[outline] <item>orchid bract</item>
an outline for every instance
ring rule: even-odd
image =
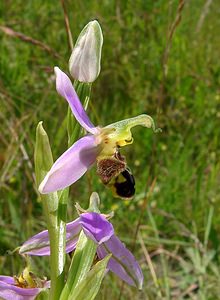
[[[71,109],[73,114],[82,127],[89,133],[76,142],[65,152],[58,158],[39,186],[39,190],[42,194],[46,194],[66,188],[75,182],[97,161],[103,158],[112,157],[116,154],[119,148],[133,143],[131,128],[140,125],[148,128],[152,128],[156,131],[153,119],[149,116],[144,114],[128,119],[122,120],[104,127],[94,126],[85,111],[80,101],[68,76],[57,67],[55,67],[56,81],[56,87],[57,91],[62,97],[66,99]]]

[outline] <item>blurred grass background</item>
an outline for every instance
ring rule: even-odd
[[[220,9],[218,0],[179,1],[175,0],[140,1],[93,1],[65,0],[74,42],[86,23],[96,18],[102,26],[104,38],[101,74],[93,85],[92,96],[88,112],[95,124],[104,125],[129,117],[144,113],[151,115],[163,131],[159,135],[143,128],[133,129],[135,143],[122,150],[136,179],[136,197],[131,201],[123,201],[113,198],[110,191],[103,186],[95,175],[95,167],[72,187],[69,204],[68,219],[72,220],[76,216],[73,204],[77,201],[86,209],[90,193],[95,190],[100,194],[103,212],[115,211],[113,222],[118,235],[135,254],[143,269],[145,280],[143,291],[139,292],[123,284],[113,275],[107,275],[97,299],[220,299],[219,242],[220,220],[219,172],[220,102],[220,17]],[[41,205],[34,183],[33,155],[35,140],[35,129],[38,121],[42,120],[51,142],[55,159],[67,148],[67,139],[65,119],[67,105],[55,90],[53,67],[57,65],[68,73],[68,60],[70,55],[61,2],[49,0],[14,0],[2,0],[0,4],[0,116],[1,123],[0,142],[0,274],[17,274],[25,264],[17,254],[10,255],[8,250],[12,250],[32,235],[45,228]],[[48,259],[34,259],[36,268],[42,276],[48,274]],[[27,40],[27,36],[40,41],[40,45]],[[24,36],[16,37],[15,32],[21,32]]]

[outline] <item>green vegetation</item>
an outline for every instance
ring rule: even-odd
[[[136,197],[130,202],[113,198],[110,191],[101,184],[93,169],[71,188],[68,216],[71,221],[76,214],[73,204],[77,201],[86,209],[91,191],[97,191],[102,201],[102,212],[116,211],[113,221],[117,233],[130,249],[134,249],[145,276],[144,289],[140,292],[122,283],[113,275],[107,275],[97,299],[193,299],[212,300],[219,299],[220,289],[219,252],[220,210],[220,183],[219,141],[220,135],[220,60],[219,56],[220,34],[219,4],[217,0],[186,1],[185,6],[181,7],[184,1],[143,1],[87,1],[69,0],[65,1],[74,42],[85,24],[92,19],[98,19],[103,29],[104,41],[101,72],[93,87],[88,112],[95,124],[104,125],[143,113],[151,115],[163,132],[156,134],[143,128],[133,129],[135,142],[123,151],[136,179]],[[0,2],[0,117],[1,123],[0,142],[0,274],[17,274],[25,264],[18,255],[8,253],[32,235],[46,227],[34,179],[34,157],[35,131],[38,121],[42,120],[49,136],[55,159],[66,149],[66,120],[67,104],[55,91],[53,67],[57,65],[67,72],[70,53],[61,2],[48,0],[28,1],[5,1]],[[48,259],[33,258],[36,269],[41,276],[48,275]],[[44,45],[25,40],[27,36],[39,41]],[[21,32],[24,36],[16,37],[14,32]]]

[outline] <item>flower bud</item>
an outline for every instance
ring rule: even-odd
[[[81,32],[77,40],[69,61],[69,67],[70,73],[74,79],[76,79],[82,82],[93,82],[99,76],[100,70],[101,53],[103,41],[103,37],[101,28],[98,22],[95,20],[88,23]]]

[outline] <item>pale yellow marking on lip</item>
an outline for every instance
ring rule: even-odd
[[[156,132],[160,131],[160,129],[156,129],[155,126],[153,119],[149,116],[144,114],[138,116],[113,123],[103,128],[100,128],[100,132],[97,136],[97,142],[101,144],[102,149],[100,153],[99,157],[105,156],[109,156],[114,155],[115,152],[117,147],[122,147],[133,143],[133,139],[131,131],[132,128],[139,125],[148,128],[152,128],[154,132]]]

